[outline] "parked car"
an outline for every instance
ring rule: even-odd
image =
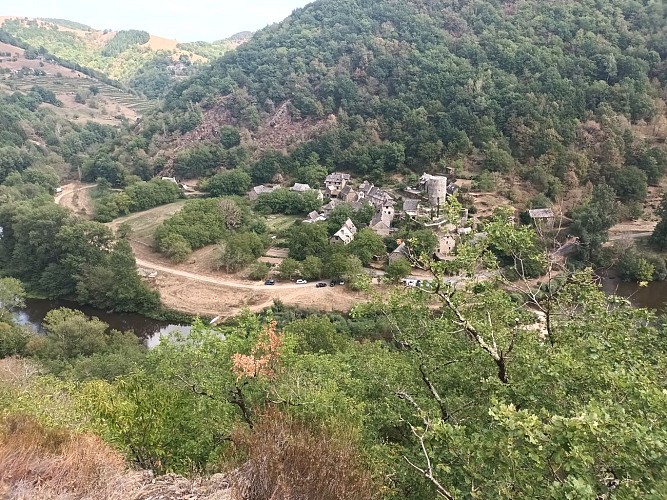
[[[332,287],[334,287],[336,285],[336,281],[335,280],[331,280],[330,285]]]
[[[345,285],[345,281],[341,279],[338,283],[340,285]]]
[[[296,284],[307,284],[307,281],[303,279],[298,279],[297,281],[296,279]]]
[[[273,285],[275,284],[275,280],[271,279],[265,281],[265,285]]]
[[[327,285],[327,284],[323,282],[320,282],[316,284],[316,288],[320,288],[328,286]]]

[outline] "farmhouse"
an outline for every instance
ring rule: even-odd
[[[351,177],[350,174],[336,172],[327,176],[325,180],[325,185],[329,193],[333,196],[337,196],[338,194],[345,186],[349,181]]]
[[[254,201],[258,199],[260,195],[273,192],[277,188],[273,187],[268,187],[263,185],[259,185],[252,188],[249,193],[249,197],[250,201]]]
[[[330,243],[334,244],[341,243],[347,245],[352,242],[357,231],[357,229],[353,222],[348,218],[341,228],[334,235],[330,240]]]
[[[302,222],[307,223],[312,223],[316,222],[325,221],[326,217],[316,211],[313,211],[308,214],[306,219]]]

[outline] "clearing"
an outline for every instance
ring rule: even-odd
[[[138,267],[158,272],[158,277],[151,281],[152,286],[160,292],[163,304],[173,309],[193,314],[229,317],[236,315],[245,307],[257,312],[272,305],[276,299],[287,305],[322,311],[348,311],[365,298],[362,293],[353,292],[344,286],[330,287],[315,289],[315,282],[299,285],[292,282],[278,282],[272,286],[267,286],[261,282],[251,282],[240,277],[215,271],[213,265],[217,252],[216,244],[193,252],[186,263],[175,264],[152,250],[152,233],[158,225],[183,207],[185,200],[180,201],[117,219],[108,225],[115,230],[121,223],[126,222],[132,227],[130,239]],[[68,198],[62,196],[55,201],[65,205]],[[287,218],[273,218],[284,224]]]

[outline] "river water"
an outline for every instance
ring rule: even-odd
[[[656,310],[660,314],[667,313],[667,281],[662,281],[650,282],[646,287],[641,287],[636,283],[626,283],[617,278],[607,277],[602,280],[603,288],[607,294],[615,294],[629,299],[633,306]]]
[[[48,312],[53,309],[64,307],[81,311],[88,316],[95,317],[108,324],[110,328],[123,331],[131,330],[146,343],[147,347],[153,347],[158,344],[161,336],[177,331],[189,333],[190,325],[178,325],[163,321],[154,320],[138,314],[126,313],[108,313],[102,310],[76,304],[72,302],[55,300],[26,299],[26,308],[16,313],[16,319],[20,324],[29,325],[38,332],[42,330],[41,323]]]

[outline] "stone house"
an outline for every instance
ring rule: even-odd
[[[350,244],[354,239],[357,229],[353,222],[348,218],[339,230],[334,234],[330,240],[330,243],[335,244],[342,243],[346,245]]]
[[[337,172],[328,175],[325,180],[325,185],[329,193],[333,196],[337,196],[340,191],[341,191],[350,180],[351,178],[350,174],[348,174]]]

